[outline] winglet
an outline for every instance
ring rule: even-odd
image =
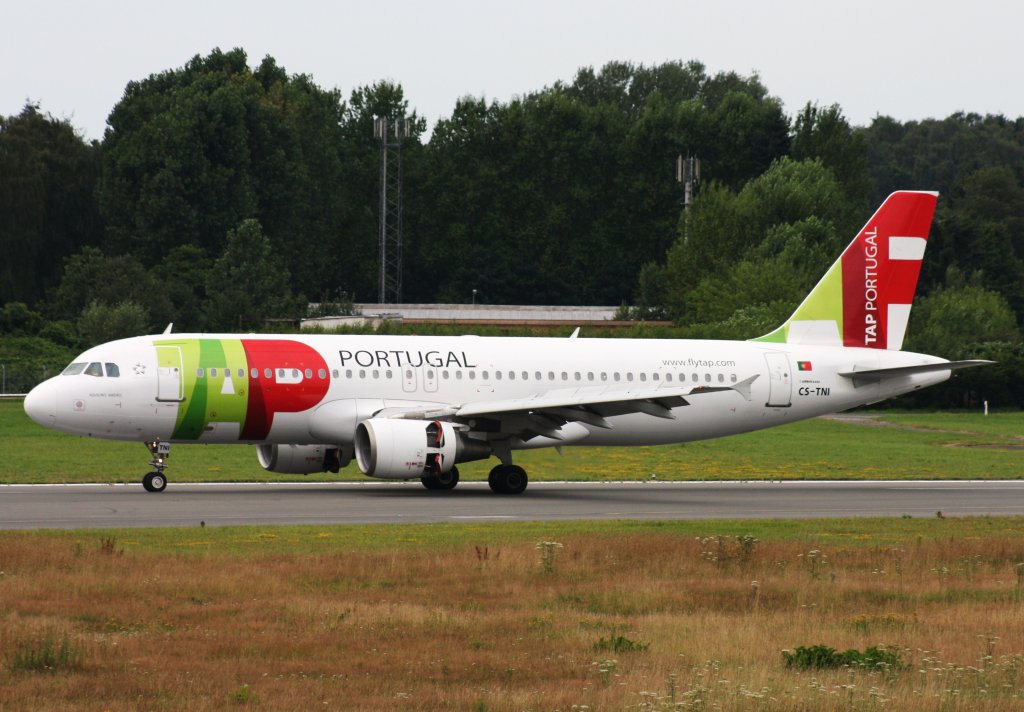
[[[810,345],[853,346],[881,349],[899,350],[902,346],[938,194],[927,191],[897,191],[889,196],[793,314],[785,323],[774,331],[752,341]]]
[[[171,334],[173,325],[173,322],[170,322],[162,333],[166,335],[167,334]]]

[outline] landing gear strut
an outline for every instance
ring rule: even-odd
[[[528,480],[526,471],[521,467],[510,464],[499,464],[492,469],[489,475],[488,482],[493,492],[500,494],[520,494],[527,488]]]
[[[166,488],[167,480],[164,471],[167,467],[166,461],[170,453],[170,443],[163,442],[156,440],[145,444],[153,458],[149,464],[154,467],[154,471],[145,475],[142,482],[144,489],[149,492],[162,492]]]
[[[449,472],[432,475],[426,475],[421,478],[421,482],[425,488],[432,490],[450,490],[455,488],[459,481],[459,473],[457,467],[453,467]]]

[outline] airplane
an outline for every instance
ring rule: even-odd
[[[450,490],[459,483],[458,463],[498,458],[487,480],[495,494],[521,494],[528,486],[528,473],[513,462],[513,451],[551,447],[657,445],[708,439],[766,428],[870,404],[948,380],[954,370],[991,362],[980,360],[950,361],[934,356],[901,351],[938,193],[899,190],[888,197],[787,321],[772,332],[750,341],[574,338],[512,338],[357,335],[177,334],[170,332],[109,342],[85,351],[60,374],[33,388],[24,401],[25,413],[42,426],[87,437],[144,442],[152,455],[151,470],[141,481],[147,492],[163,492],[172,443],[238,443],[255,445],[259,464],[270,472],[288,474],[336,473],[354,459],[364,475],[391,480],[418,480],[429,490]]]

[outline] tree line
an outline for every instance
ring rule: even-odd
[[[757,75],[712,74],[696,61],[646,66],[616,61],[503,103],[466,96],[426,135],[426,122],[410,107],[399,84],[385,81],[353,89],[346,97],[302,74],[288,74],[271,56],[252,67],[243,49],[193,57],[186,65],[131,82],[112,111],[102,141],[86,142],[71,125],[32,105],[0,122],[0,332],[74,346],[158,329],[173,321],[180,330],[258,329],[266,317],[302,317],[309,302],[371,301],[376,293],[379,148],[371,132],[375,116],[408,117],[412,135],[404,142],[404,298],[416,302],[470,302],[534,304],[622,304],[623,315],[671,320],[692,336],[747,338],[769,331],[788,315],[885,195],[901,187],[942,192],[907,346],[951,357],[994,355],[1002,366],[962,377],[962,387],[941,397],[967,403],[1020,372],[1024,292],[1024,120],[969,114],[902,123],[881,115],[864,127],[851,126],[838,106],[806,105],[790,117]],[[702,160],[702,184],[685,212],[673,170],[679,154]],[[1016,378],[1006,398],[1024,403]]]

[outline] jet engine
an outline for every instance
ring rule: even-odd
[[[338,447],[326,445],[298,445],[260,444],[257,449],[259,463],[267,471],[285,474],[305,474],[323,472],[336,473],[350,461],[351,453],[346,457],[344,452]]]
[[[367,475],[389,479],[410,479],[450,472],[456,463],[485,459],[491,456],[491,446],[486,441],[470,438],[455,430],[453,424],[441,421],[372,418],[362,422],[356,427],[355,444],[355,456],[360,470]]]

